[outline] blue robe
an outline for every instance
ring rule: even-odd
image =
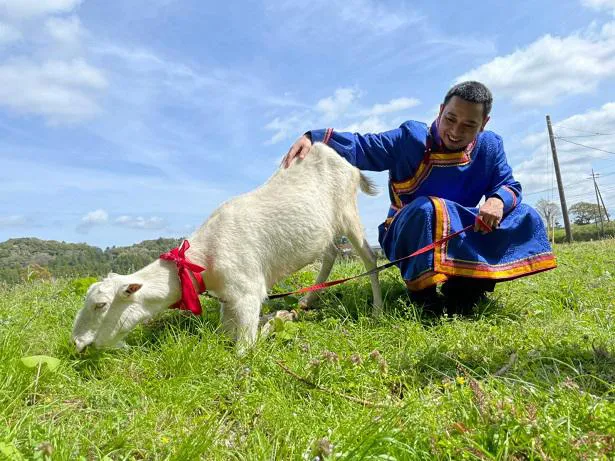
[[[498,197],[504,202],[504,216],[498,228],[487,234],[470,231],[437,246],[434,250],[402,262],[398,265],[409,290],[417,291],[445,281],[450,277],[457,276],[503,281],[554,268],[556,264],[542,220],[533,208],[521,203],[522,191],[520,183],[515,180],[506,158],[501,137],[490,131],[481,131],[471,144],[460,152],[445,152],[437,132],[436,122],[430,127],[417,121],[408,121],[396,129],[382,133],[361,135],[334,131],[330,129],[309,131],[313,142],[323,142],[331,147],[352,164],[362,170],[389,171],[389,194],[391,202],[387,217],[379,227],[379,242],[389,260],[398,259],[473,223],[478,212],[478,204],[482,198]]]

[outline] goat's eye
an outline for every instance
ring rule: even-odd
[[[105,302],[99,302],[94,305],[94,310],[99,310],[105,307],[108,304]]]

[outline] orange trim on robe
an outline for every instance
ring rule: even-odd
[[[556,259],[552,253],[544,253],[504,264],[490,265],[483,263],[447,258],[447,251],[448,241],[434,248],[434,272],[451,276],[463,276],[501,280],[506,280],[542,271],[556,267]],[[446,205],[442,199],[435,197],[430,197],[435,209],[435,240],[439,240],[450,233],[449,219]]]
[[[475,143],[473,142],[466,150],[453,153],[442,153],[426,152],[414,175],[406,180],[396,182],[391,181],[394,192],[398,194],[410,194],[417,190],[429,175],[434,167],[463,166],[471,163],[471,152]]]

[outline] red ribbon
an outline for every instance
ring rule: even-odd
[[[166,253],[159,255],[161,259],[175,262],[178,270],[182,294],[180,301],[170,307],[190,311],[196,315],[202,314],[202,309],[198,295],[195,289],[191,275],[197,280],[200,289],[199,293],[204,293],[206,289],[201,272],[205,271],[205,268],[191,262],[186,258],[185,253],[190,247],[189,241],[184,240],[179,248],[175,248]]]

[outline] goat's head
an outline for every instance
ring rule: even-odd
[[[142,283],[133,283],[129,281],[131,276],[122,276],[115,274],[109,274],[105,279],[90,286],[86,294],[84,305],[78,313],[75,319],[72,334],[72,340],[79,352],[83,351],[87,346],[92,345],[97,348],[105,348],[120,347],[123,339],[136,325],[154,314],[152,307],[147,305],[140,291],[142,287]]]

